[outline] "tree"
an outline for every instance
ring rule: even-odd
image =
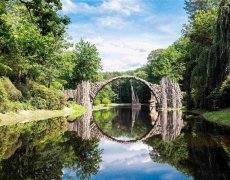
[[[51,33],[57,38],[58,38],[62,37],[65,32],[65,26],[69,24],[70,23],[70,19],[66,16],[62,16],[58,13],[56,12],[62,9],[62,4],[60,0],[38,0],[34,1],[28,0],[19,0],[20,3],[26,7],[27,11],[30,16],[30,22],[35,23],[41,30],[41,34],[43,35],[47,35]]]
[[[98,70],[102,69],[101,68],[101,59],[99,56],[99,54],[95,45],[91,45],[89,42],[81,40],[80,42],[76,44],[74,52],[73,60],[75,65],[74,69],[73,78],[73,82],[76,84],[82,81],[93,81],[97,80],[98,74]]]
[[[184,47],[185,47],[187,43],[187,39],[185,38],[181,38],[172,45],[170,46],[166,49],[162,50],[163,49],[154,50],[149,54],[148,58],[147,71],[150,82],[159,83],[162,78],[166,76],[170,77],[178,81],[182,80],[185,69],[185,64],[183,60],[185,56]]]
[[[204,11],[209,9],[213,9],[212,8],[217,6],[219,4],[219,0],[185,0],[185,5],[184,9],[185,9],[191,20],[192,19],[193,19],[195,14],[196,14],[197,11]]]
[[[64,32],[57,37],[55,32],[50,31],[44,34],[42,32],[43,30],[35,23],[30,21],[30,17],[25,7],[17,1],[10,1],[5,3],[2,7],[6,7],[8,11],[3,11],[0,18],[4,23],[3,29],[1,32],[8,30],[3,34],[3,38],[1,38],[0,43],[4,45],[2,51],[0,48],[0,63],[2,68],[1,75],[6,75],[15,81],[19,83],[24,83],[29,79],[35,80],[40,82],[44,84],[49,87],[53,81],[59,77],[60,68],[62,64],[61,53],[63,49],[69,47],[69,44],[63,39]],[[55,27],[55,31],[63,31],[62,23],[60,20],[60,24]],[[49,6],[47,10],[53,7]],[[52,24],[52,20],[48,23]],[[55,10],[53,13],[57,13]],[[8,36],[6,33],[8,31]]]

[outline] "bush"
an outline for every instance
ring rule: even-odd
[[[102,103],[106,105],[107,106],[109,106],[107,105],[111,103],[110,99],[106,98],[103,98],[102,101]]]
[[[3,103],[2,103],[0,107],[0,111],[1,113],[12,112],[17,112],[21,110],[28,110],[32,109],[32,106],[30,104],[18,102],[7,101]]]
[[[31,105],[37,108],[38,109],[48,109],[52,110],[63,109],[66,103],[66,99],[65,95],[61,92],[51,89],[48,88],[35,82],[30,82],[29,86],[30,94],[28,95],[32,96],[30,98]]]
[[[17,101],[22,97],[22,95],[20,91],[19,91],[9,79],[5,77],[1,77],[0,80],[0,111],[1,113],[12,112],[16,112],[20,110],[25,109],[25,103],[21,103]]]
[[[217,110],[221,108],[229,107],[230,105],[230,75],[228,75],[226,79],[221,85],[221,86],[215,89],[208,95],[207,100],[207,107],[212,110]]]
[[[220,92],[223,102],[222,100],[223,106],[224,107],[229,107],[230,105],[230,74],[229,74],[226,79],[222,84],[220,88]]]
[[[0,103],[2,103],[6,101],[7,101],[7,93],[2,83],[1,82],[0,80]]]
[[[0,78],[0,85],[1,83],[7,93],[7,99],[12,100],[10,101],[15,101],[19,100],[22,96],[22,95],[21,91],[18,90],[10,80],[9,78],[4,77]]]
[[[93,103],[93,105],[97,106],[101,104],[100,100],[99,99],[95,99]]]

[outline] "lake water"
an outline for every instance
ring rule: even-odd
[[[62,179],[66,180],[73,179],[174,179],[207,179],[212,180],[225,179],[229,179],[230,175],[230,128],[217,125],[206,121],[197,116],[193,116],[189,114],[183,114],[179,111],[163,112],[154,112],[150,113],[147,106],[133,108],[129,107],[119,107],[106,110],[95,111],[92,113],[87,113],[72,122],[68,122],[65,117],[49,119],[41,121],[5,126],[0,126],[0,179],[5,180],[10,179]]]

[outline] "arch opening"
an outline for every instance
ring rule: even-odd
[[[151,99],[155,98],[155,104],[158,105],[159,103],[159,101],[156,90],[154,90],[153,84],[152,84],[141,78],[133,76],[117,76],[119,77],[115,77],[110,79],[103,83],[101,83],[91,97],[91,101],[94,102],[94,101],[97,97],[98,94],[108,85],[117,81],[124,80],[130,80],[134,82],[138,82],[148,89],[151,96]]]

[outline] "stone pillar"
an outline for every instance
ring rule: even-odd
[[[160,100],[161,108],[165,109],[170,108],[174,109],[181,108],[182,108],[182,93],[180,89],[179,84],[173,80],[167,77],[166,78],[162,78],[161,83],[161,96]]]
[[[90,110],[92,110],[92,104],[90,100],[90,83],[87,81],[83,81],[77,86],[76,93],[77,91],[76,98],[76,102],[81,105],[85,107]]]

